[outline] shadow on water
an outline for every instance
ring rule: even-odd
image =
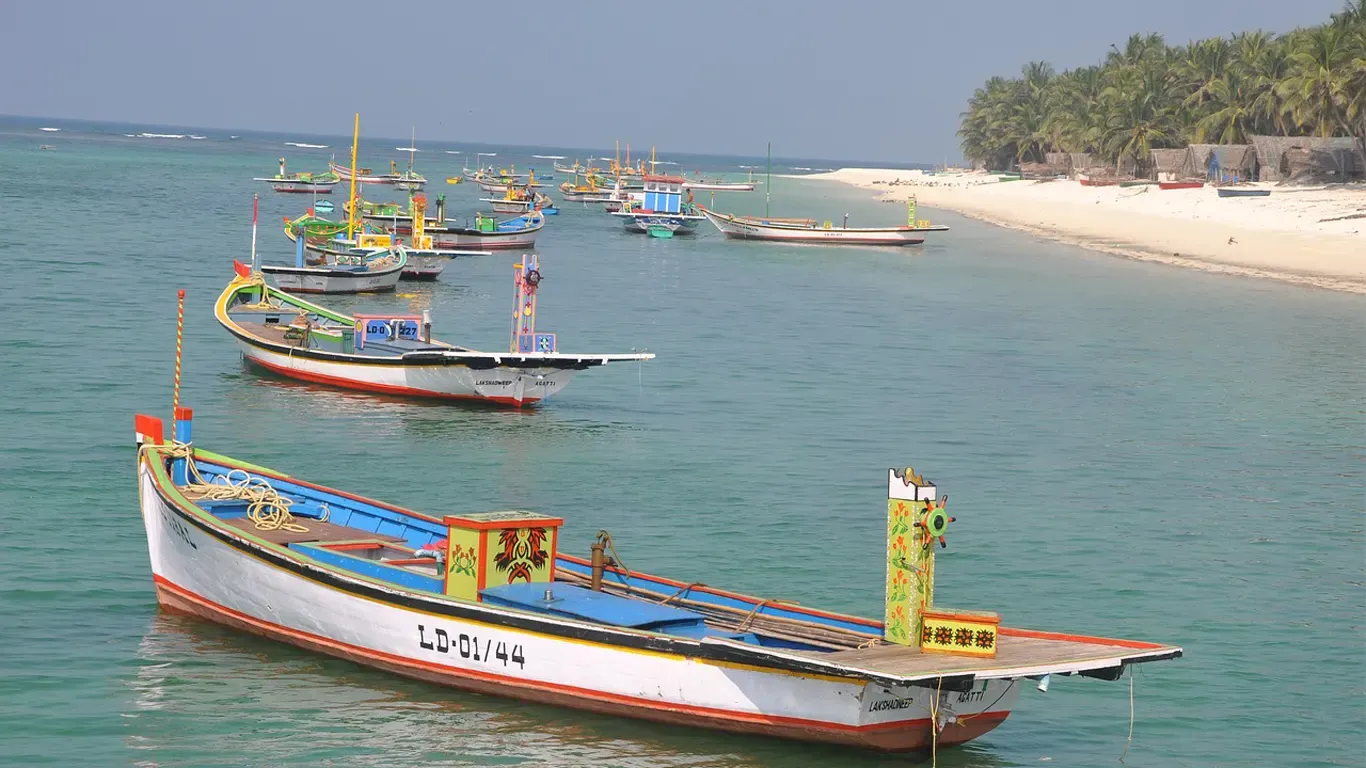
[[[884,766],[926,764],[928,754],[892,755],[661,725],[476,694],[407,679],[239,633],[189,617],[163,613],[154,617],[139,647],[134,672],[126,678],[125,744],[134,763],[161,766],[180,764],[182,756],[229,753],[241,758],[241,739],[250,738],[257,761],[263,764],[320,764],[354,766],[425,765],[670,766],[742,768],[764,766]],[[1006,766],[982,743],[940,752],[937,764],[951,768]],[[253,721],[222,719],[223,707],[254,711]]]

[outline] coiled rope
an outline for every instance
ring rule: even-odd
[[[204,478],[197,468],[191,444],[176,442],[167,447],[145,444],[143,450],[155,449],[171,459],[184,459],[187,463],[189,482],[181,488],[181,492],[200,501],[215,501],[238,500],[247,502],[247,516],[257,530],[267,531],[278,530],[305,533],[310,529],[297,523],[290,510],[294,500],[282,495],[264,479],[237,468],[217,477],[211,482]],[[322,512],[318,522],[326,522],[330,516],[330,508],[325,503],[320,505]]]

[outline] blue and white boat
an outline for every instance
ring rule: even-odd
[[[610,213],[621,221],[628,232],[649,233],[652,227],[669,229],[674,235],[692,234],[705,217],[696,211],[691,201],[683,201],[683,177],[647,175],[643,179],[643,190],[632,195],[625,209]]]

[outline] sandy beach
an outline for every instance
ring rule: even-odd
[[[987,173],[929,174],[919,171],[876,169],[842,169],[800,177],[842,182],[879,193],[880,199],[903,204],[913,194],[922,208],[945,208],[977,219],[1115,255],[1228,274],[1276,279],[1315,287],[1366,294],[1366,187],[1301,188],[1256,184],[1273,192],[1269,197],[1219,198],[1214,188],[1159,190],[1155,185],[1132,187],[1086,187],[1073,180],[1000,182],[1001,177]],[[928,211],[917,218],[932,217]]]

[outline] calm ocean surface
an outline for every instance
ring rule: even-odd
[[[176,288],[187,289],[183,400],[195,409],[196,444],[313,480],[437,514],[520,507],[564,516],[563,550],[583,554],[598,528],[610,529],[630,567],[876,617],[882,601],[885,468],[910,464],[939,483],[959,518],[938,567],[941,603],[999,611],[1009,625],[1181,643],[1185,659],[1142,667],[1135,680],[1136,723],[1126,766],[1366,765],[1366,303],[1357,297],[1127,262],[930,211],[953,230],[922,249],[823,249],[724,242],[715,232],[669,242],[625,234],[600,211],[568,204],[543,233],[539,323],[568,351],[655,351],[656,361],[588,371],[544,407],[522,412],[385,400],[268,379],[247,370],[210,310],[236,259],[249,258],[251,192],[262,191],[259,248],[265,262],[293,259],[278,224],[308,203],[250,182],[287,155],[292,170],[320,170],[345,141],[207,132],[206,140],[124,138],[139,128],[0,120],[0,248],[6,268],[0,348],[0,764],[29,766],[456,765],[744,766],[893,765],[916,761],[601,717],[441,689],[157,611],[137,505],[131,415],[170,412]],[[940,766],[1113,766],[1128,736],[1129,683],[1067,678],[1042,695],[1030,687],[1005,725],[969,746],[940,754]],[[512,254],[458,260],[435,284],[402,284],[398,296],[327,299],[339,310],[431,308],[439,337],[492,350],[506,344]],[[893,224],[905,211],[831,184],[774,179],[774,213]],[[449,196],[451,215],[473,214],[478,188],[440,183],[462,160],[422,141],[416,167]],[[364,142],[361,163],[381,169],[405,141]],[[717,205],[749,213],[763,208],[763,194],[718,196]],[[683,167],[734,171],[747,160],[692,157]],[[501,149],[498,162],[551,163]],[[283,146],[289,140],[337,145],[316,151]]]

